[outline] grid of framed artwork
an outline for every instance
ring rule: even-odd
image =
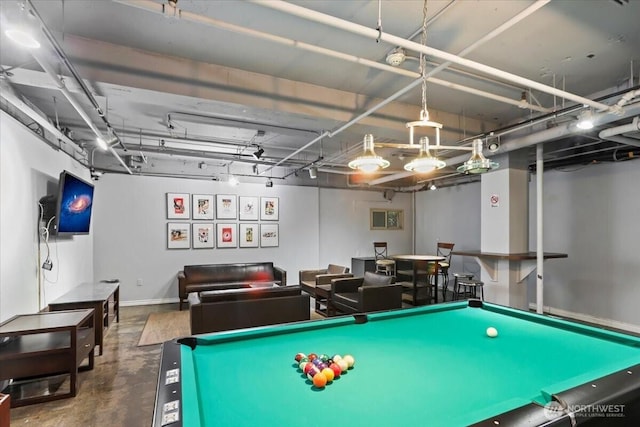
[[[173,221],[167,223],[167,249],[257,248],[279,247],[279,240],[279,202],[279,197],[238,196],[231,194],[215,194],[166,193],[167,219]],[[174,220],[193,220],[198,222],[179,222]]]

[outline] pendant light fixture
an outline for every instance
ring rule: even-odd
[[[364,150],[363,154],[347,164],[350,168],[359,170],[366,173],[371,173],[381,169],[387,168],[390,164],[390,162],[375,154],[374,149],[374,139],[372,134],[366,134],[363,141],[364,146]]]
[[[404,169],[411,172],[424,173],[443,168],[447,165],[445,162],[434,157],[430,154],[429,147],[429,141],[428,137],[422,137],[420,140],[420,152],[418,157],[405,164]]]
[[[462,165],[457,168],[457,172],[468,174],[477,174],[484,173],[499,167],[498,163],[484,157],[482,153],[483,143],[481,139],[475,139],[472,144],[472,153],[471,158]]]
[[[348,164],[350,168],[370,173],[389,166],[390,162],[375,154],[373,146],[400,149],[419,149],[418,157],[414,158],[403,166],[406,171],[417,173],[426,173],[446,167],[446,162],[437,157],[439,150],[444,149],[449,150],[472,151],[472,157],[456,170],[464,174],[475,173],[482,173],[495,169],[499,166],[497,163],[485,158],[482,153],[482,140],[478,139],[474,140],[472,146],[446,146],[440,144],[440,129],[444,126],[440,123],[430,120],[427,104],[427,88],[426,55],[421,52],[420,57],[421,91],[421,107],[419,120],[405,123],[409,131],[409,144],[389,143],[374,143],[373,136],[369,134],[364,137],[364,153]],[[430,145],[429,138],[425,136],[421,137],[419,143],[414,142],[415,129],[420,129],[435,133],[435,144]],[[427,39],[427,0],[423,4],[423,14],[421,43],[426,47]]]

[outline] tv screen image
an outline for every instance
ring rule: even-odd
[[[64,170],[60,175],[57,217],[57,234],[89,234],[93,202],[94,186],[90,183],[79,178]]]

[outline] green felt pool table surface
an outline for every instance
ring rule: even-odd
[[[194,351],[187,345],[180,346],[182,374],[182,426],[349,426],[468,425],[534,402],[546,405],[552,395],[640,363],[640,339],[625,335],[485,303],[482,308],[470,307],[465,301],[368,315],[366,323],[356,324],[352,316],[271,327],[200,336]],[[298,353],[352,354],[356,361],[355,366],[323,389],[316,388],[298,369],[293,356]],[[488,337],[485,330],[490,326],[496,327],[499,335],[495,338]]]

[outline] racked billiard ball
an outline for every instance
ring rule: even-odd
[[[308,379],[313,380],[314,377],[322,371],[317,367],[313,365],[312,365],[310,369],[308,370],[307,375]]]
[[[347,371],[349,367],[347,362],[344,359],[340,359],[337,363],[340,368],[342,373],[343,373]]]
[[[355,362],[355,360],[353,356],[349,355],[345,355],[342,360],[346,361],[347,365],[348,363],[348,368],[352,368],[354,366]]]
[[[342,371],[341,367],[336,363],[332,363],[329,367],[334,373],[334,378],[339,378],[342,372]]]
[[[317,373],[312,380],[315,387],[321,388],[325,387],[326,383],[327,383],[327,379],[324,374],[320,373]]]
[[[297,353],[294,358],[296,362],[300,362],[301,360],[302,359],[306,357],[307,356],[303,353]]]

